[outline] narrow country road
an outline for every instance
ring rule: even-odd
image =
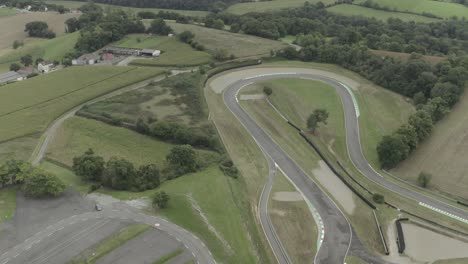
[[[294,183],[298,189],[315,208],[323,219],[325,236],[317,254],[315,263],[343,263],[348,252],[353,233],[351,228],[346,218],[336,205],[294,161],[259,126],[242,108],[239,104],[237,96],[239,91],[244,87],[252,83],[271,79],[286,78],[298,78],[322,81],[335,88],[342,101],[345,115],[346,143],[350,159],[358,169],[370,180],[399,195],[416,201],[420,205],[468,224],[468,211],[425,195],[398,184],[383,177],[369,164],[363,154],[360,139],[358,117],[359,119],[359,108],[350,88],[345,84],[333,78],[335,74],[326,74],[322,71],[315,71],[310,69],[288,68],[275,69],[269,72],[270,69],[255,68],[237,72],[241,74],[227,76],[223,74],[212,79],[218,79],[217,85],[222,87],[212,88],[219,91],[223,91],[223,98],[226,105],[248,131],[268,158],[271,158],[286,175]],[[279,245],[272,246],[276,256],[281,255],[281,252],[276,252]],[[275,232],[264,227],[266,233]],[[270,188],[271,182],[269,181],[264,188]],[[274,237],[274,234],[270,234],[266,237]],[[261,213],[260,217],[267,215]],[[264,219],[262,223],[268,221]]]

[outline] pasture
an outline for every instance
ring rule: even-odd
[[[4,142],[21,137],[41,133],[48,125],[52,121],[69,109],[98,96],[156,75],[162,73],[162,70],[144,69],[133,67],[97,67],[73,67],[0,87],[0,142]]]
[[[466,114],[468,110],[468,96],[466,93],[461,97],[460,101],[445,118],[438,122],[429,138],[427,139],[411,154],[409,158],[400,164],[396,169],[392,170],[392,174],[402,178],[416,183],[419,172],[424,172],[432,174],[432,179],[428,188],[454,196],[462,197],[468,201],[468,177],[467,173],[468,167],[466,160],[468,153],[468,118]]]
[[[286,8],[293,8],[303,6],[305,2],[313,3],[321,2],[325,4],[332,4],[336,1],[332,0],[307,0],[309,1],[303,0],[275,0],[271,1],[263,1],[251,2],[239,3],[232,5],[228,7],[227,12],[239,15],[245,14],[251,12],[262,12],[275,11],[280,10]]]
[[[209,13],[207,11],[187,10],[166,9],[152,8],[143,8],[129,7],[104,4],[96,3],[99,5],[105,10],[109,8],[120,8],[128,12],[135,13],[142,11],[149,11],[157,13],[160,11],[166,11],[173,12],[188,16],[201,17],[205,16]],[[61,5],[71,9],[76,9],[80,7],[87,2],[72,1],[52,0],[47,0],[46,3]]]
[[[68,19],[72,17],[77,17],[79,14],[60,14],[49,12],[32,12],[30,13],[25,13],[19,14],[12,16],[0,17],[0,49],[10,48],[15,40],[24,40],[28,37],[26,32],[24,32],[25,25],[29,22],[36,21],[42,21],[46,22],[49,26],[49,28],[59,36],[65,34],[65,26],[64,22]]]
[[[454,3],[437,1],[427,0],[374,0],[372,1],[382,7],[387,7],[394,10],[398,11],[409,12],[417,14],[428,13],[447,19],[456,16],[459,18],[468,18],[468,7],[463,5]],[[367,0],[357,0],[353,2],[356,4],[362,4]]]
[[[374,9],[356,5],[348,4],[340,4],[327,8],[328,11],[338,14],[348,16],[361,16],[370,18],[374,18],[379,20],[386,21],[390,18],[396,18],[400,19],[404,21],[409,21],[422,22],[427,23],[440,21],[440,19],[432,18],[427,17],[415,14],[411,14],[398,12],[393,12]]]
[[[133,35],[129,35],[114,44],[115,46],[133,48],[142,48],[157,49],[162,51],[162,53],[159,57],[151,59],[138,59],[134,60],[130,63],[131,65],[146,66],[192,66],[209,63],[211,60],[211,55],[206,52],[194,50],[190,45],[179,41],[176,37],[158,37],[141,34],[135,34]]]
[[[195,34],[194,40],[204,46],[208,50],[213,51],[216,49],[225,49],[238,58],[245,57],[269,54],[270,50],[277,50],[286,47],[287,45],[278,41],[241,34],[228,32],[228,31],[213,29],[195,25],[174,23],[174,22],[167,23],[173,28],[176,33],[179,33],[188,30]]]

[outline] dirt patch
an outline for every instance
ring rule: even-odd
[[[458,240],[442,234],[437,233],[417,225],[409,223],[402,223],[405,238],[406,246],[405,254],[418,261],[432,261],[444,259],[459,258],[468,257],[468,243]]]
[[[325,76],[346,84],[356,91],[359,86],[359,83],[349,78],[331,72],[320,70],[315,69],[297,68],[287,68],[286,66],[283,68],[252,68],[236,71],[221,75],[210,81],[209,85],[215,93],[222,93],[225,88],[239,80],[266,74],[278,74],[282,73],[293,74],[301,73],[306,74],[312,74]]]
[[[272,215],[273,214],[277,215],[281,217],[287,216],[285,215],[288,213],[282,210],[274,209],[270,211]]]
[[[299,201],[303,201],[303,197],[302,196],[299,192],[295,191],[291,192],[275,192],[273,195],[273,200],[285,202],[292,202]]]
[[[265,99],[265,94],[242,94],[239,99],[242,100],[258,100]]]
[[[320,160],[319,163],[319,168],[313,170],[312,172],[315,177],[326,190],[331,193],[331,194],[346,211],[347,213],[352,214],[356,206],[354,202],[353,195],[352,191],[331,171],[324,161]]]
[[[19,14],[12,16],[4,17],[0,18],[0,48],[4,48],[11,47],[14,40],[23,40],[27,38],[27,34],[24,30],[25,25],[30,22],[35,21],[42,21],[46,22],[51,30],[57,34],[57,36],[65,34],[65,26],[64,22],[68,19],[72,17],[77,17],[79,14],[58,14],[50,12],[32,12],[30,13],[25,13]]]

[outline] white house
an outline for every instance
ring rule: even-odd
[[[44,61],[44,62],[39,63],[38,66],[38,71],[41,73],[47,73],[55,69],[55,65],[52,63]]]

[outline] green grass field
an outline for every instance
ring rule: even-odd
[[[157,49],[162,51],[162,55],[157,58],[151,59],[137,59],[131,62],[132,65],[147,66],[191,66],[209,63],[211,60],[211,55],[205,52],[195,50],[189,45],[180,41],[174,37],[156,37],[140,34],[136,34],[127,36],[123,39],[114,44],[115,46],[133,48],[144,48]]]
[[[318,232],[316,224],[305,201],[279,201],[272,198],[276,192],[294,192],[296,190],[280,171],[278,171],[269,200],[269,214],[277,232],[290,257],[294,263],[312,263],[316,253]]]
[[[168,9],[150,8],[139,8],[120,6],[104,4],[97,4],[101,6],[106,10],[108,8],[121,8],[126,11],[131,11],[129,12],[136,13],[142,11],[149,11],[157,13],[160,11],[168,11],[177,13],[189,16],[202,17],[209,13],[207,11],[185,10]],[[67,8],[73,8],[75,9],[80,7],[85,4],[87,2],[71,1],[51,0],[47,0],[46,3],[56,4],[65,6]]]
[[[10,187],[6,188],[2,188],[0,191],[0,223],[9,219],[14,215],[16,207],[16,198],[17,188],[15,187]]]
[[[33,59],[40,58],[51,61],[56,60],[60,61],[64,56],[68,52],[72,51],[78,39],[80,33],[78,32],[69,34],[63,35],[53,39],[47,40],[39,40],[33,39],[25,42],[25,46],[21,47],[16,50],[11,50],[0,56],[0,66],[8,67],[12,63],[18,63],[21,57],[25,55],[29,55],[33,56]]]
[[[48,125],[53,120],[69,109],[98,96],[151,77],[161,73],[161,70],[150,69],[131,67],[72,67],[23,81],[0,87],[0,142],[4,142],[16,138],[23,136],[42,132]]]
[[[170,22],[169,25],[178,33],[188,30],[195,34],[195,41],[203,45],[208,50],[213,51],[216,49],[224,49],[228,50],[229,54],[232,54],[237,57],[246,57],[258,55],[268,55],[271,50],[277,50],[286,47],[286,44],[280,42],[243,34],[233,33],[226,31],[213,29],[195,25],[185,24],[181,24]]]
[[[398,18],[404,21],[411,21],[428,23],[431,22],[435,22],[442,21],[439,19],[426,17],[420,15],[396,12],[392,12],[363,7],[362,6],[347,4],[340,4],[342,5],[337,5],[327,8],[328,11],[339,14],[349,16],[362,16],[372,18],[374,18],[385,21],[390,18]]]
[[[238,3],[231,6],[226,11],[232,13],[239,15],[245,14],[251,12],[265,12],[278,10],[286,8],[291,8],[303,6],[306,0],[275,0],[271,1],[262,1],[254,2]],[[322,3],[327,4],[331,4],[335,2],[334,0],[321,0]],[[320,0],[310,0],[306,2],[315,3],[320,2]]]
[[[0,17],[15,15],[17,13],[16,10],[15,10],[11,8],[0,8]]]
[[[97,121],[80,117],[73,117],[64,122],[50,146],[47,157],[69,166],[71,166],[73,157],[80,155],[85,152],[88,148],[92,148],[98,154],[104,157],[106,160],[113,156],[123,157],[133,162],[137,165],[141,165],[150,163],[154,163],[161,167],[164,165],[166,155],[174,145],[156,140],[124,128],[116,127]]]
[[[450,18],[454,16],[461,18],[463,17],[468,18],[468,7],[458,4],[446,2],[427,0],[410,0],[412,1],[404,0],[373,0],[373,2],[378,4],[382,7],[388,7],[395,10],[400,11],[409,12],[417,14],[421,14],[424,12],[433,14],[440,17],[446,18]],[[356,0],[354,4],[361,4],[367,0]]]
[[[135,224],[126,227],[122,229],[117,233],[115,233],[94,245],[90,247],[78,257],[67,263],[70,264],[94,264],[100,258],[108,254],[124,244],[128,241],[149,230],[151,227],[147,225],[141,224]]]

